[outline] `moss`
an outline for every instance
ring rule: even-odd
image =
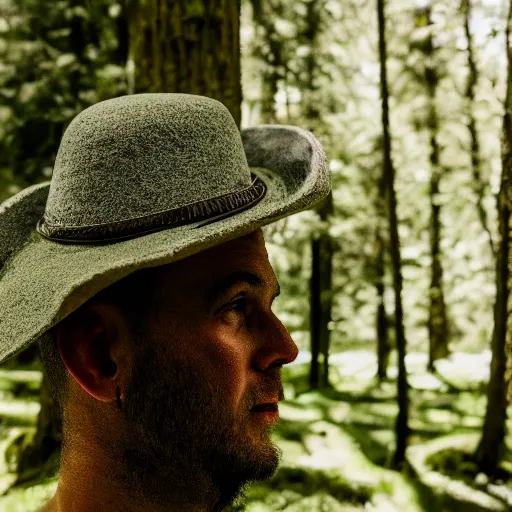
[[[357,503],[364,504],[369,500],[372,494],[372,489],[362,486],[357,486],[352,483],[348,482],[335,473],[322,471],[316,471],[309,468],[293,467],[282,467],[275,476],[269,482],[269,486],[276,490],[285,489],[298,493],[304,496],[309,496],[314,494],[321,488],[340,501],[351,503]]]
[[[433,470],[450,477],[462,480],[468,483],[473,483],[477,475],[481,472],[474,458],[473,454],[465,451],[453,448],[449,448],[432,454],[425,461]],[[491,475],[491,480],[512,481],[512,474],[504,468],[500,467],[495,475]]]
[[[201,19],[205,18],[206,11],[204,1],[200,0],[190,0],[184,4],[184,12],[182,18],[184,21],[198,18]]]

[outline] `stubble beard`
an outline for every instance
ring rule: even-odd
[[[178,359],[166,360],[153,351],[149,342],[138,344],[137,364],[124,398],[122,411],[126,424],[126,434],[123,442],[122,457],[116,477],[136,500],[149,501],[164,507],[173,503],[185,510],[188,504],[191,510],[199,510],[198,503],[206,510],[219,511],[244,499],[247,486],[251,483],[269,479],[276,471],[283,453],[270,439],[271,426],[254,425],[248,409],[239,412],[247,416],[240,417],[227,408],[220,390],[210,386],[198,369]]]

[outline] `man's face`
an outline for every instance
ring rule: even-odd
[[[123,412],[126,424],[120,479],[140,482],[139,492],[149,493],[152,500],[165,503],[170,493],[194,498],[187,492],[204,483],[220,492],[216,510],[242,496],[244,486],[250,482],[271,478],[278,466],[282,454],[270,437],[273,424],[264,420],[264,414],[249,411],[256,404],[284,398],[279,367],[296,359],[297,348],[284,327],[271,311],[271,304],[278,290],[278,284],[268,259],[262,232],[258,230],[251,234],[208,250],[184,260],[162,267],[161,285],[162,295],[158,320],[141,339],[136,339],[136,361],[128,388],[124,391]]]

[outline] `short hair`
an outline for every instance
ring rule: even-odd
[[[149,321],[157,316],[161,302],[159,292],[157,276],[161,267],[153,267],[139,270],[105,288],[89,300],[76,311],[95,300],[115,305],[119,308],[126,320],[130,334],[136,339],[146,331]],[[70,375],[61,357],[57,344],[57,331],[60,324],[58,324],[42,334],[37,341],[39,348],[44,370],[46,374],[52,396],[57,406],[60,418],[63,418],[69,394],[69,383]],[[136,348],[138,343],[132,347]]]

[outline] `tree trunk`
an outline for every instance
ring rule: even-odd
[[[253,17],[255,24],[263,28],[263,44],[254,50],[254,55],[265,63],[266,66],[262,73],[261,82],[262,97],[261,98],[261,124],[273,124],[277,122],[275,103],[275,98],[278,91],[279,80],[285,80],[281,70],[283,66],[286,70],[286,63],[283,58],[283,43],[281,39],[275,36],[274,19],[276,14],[271,3],[262,2],[253,0],[251,3],[253,10]]]
[[[443,287],[443,269],[441,261],[440,242],[440,205],[435,201],[439,194],[439,174],[435,167],[434,161],[437,157],[438,151],[437,143],[433,134],[431,141],[432,151],[431,159],[432,165],[430,188],[431,220],[430,233],[431,255],[432,260],[431,267],[431,279],[429,291],[430,303],[428,323],[429,339],[429,352],[428,371],[435,371],[434,362],[449,355],[448,340],[448,327]]]
[[[385,179],[387,191],[390,237],[390,244],[393,272],[393,277],[395,296],[395,314],[396,342],[398,354],[398,402],[399,410],[395,426],[396,442],[396,447],[392,462],[392,467],[399,470],[403,465],[409,432],[408,421],[408,386],[405,363],[406,343],[403,321],[402,298],[402,283],[400,245],[398,232],[397,209],[394,185],[394,169],[391,154],[391,139],[389,123],[389,97],[386,64],[386,48],[384,0],[377,0],[377,13],[379,32],[380,88],[382,107],[383,144],[384,153],[383,158],[383,175]]]
[[[385,248],[385,244],[381,230],[380,222],[376,228],[374,256],[376,275],[376,281],[375,285],[378,299],[377,303],[376,324],[377,354],[377,376],[381,384],[387,377],[387,372],[391,347],[390,346],[388,336],[388,322],[386,313],[384,300],[385,290],[384,280],[385,274],[385,261],[384,256]]]
[[[320,363],[320,338],[319,333],[321,329],[321,306],[320,301],[316,299],[320,296],[321,287],[320,280],[320,263],[321,256],[320,243],[319,239],[313,238],[311,242],[311,257],[312,259],[310,285],[310,345],[311,359],[309,375],[309,389],[314,390],[320,388],[320,374],[321,370]]]
[[[392,348],[389,340],[388,333],[389,324],[385,306],[385,286],[384,282],[385,274],[385,254],[387,247],[387,243],[385,239],[386,221],[386,180],[383,174],[384,168],[382,167],[378,181],[378,186],[375,197],[375,213],[377,221],[375,231],[374,253],[372,260],[375,271],[375,286],[377,295],[376,328],[377,352],[377,378],[381,384],[386,378],[389,362],[389,356]],[[381,149],[380,142],[377,150]]]
[[[431,166],[429,195],[431,216],[430,221],[431,278],[429,289],[429,314],[428,321],[429,343],[429,350],[428,371],[435,371],[434,362],[449,355],[448,340],[448,325],[444,295],[442,256],[440,249],[441,231],[441,207],[438,200],[441,175],[439,156],[439,146],[437,140],[439,129],[439,120],[436,105],[436,95],[439,78],[434,63],[435,52],[432,32],[429,32],[422,47],[423,59],[425,63],[424,76],[428,94],[428,128],[430,136],[430,162]],[[433,25],[431,17],[431,5],[416,10],[416,27]]]
[[[330,339],[329,324],[331,320],[332,292],[332,242],[328,233],[322,232],[319,237],[312,240],[312,272],[310,288],[310,323],[312,360],[310,370],[310,389],[314,389],[330,387],[328,375],[328,363]],[[332,191],[317,209],[322,221],[327,221],[333,210]]]
[[[275,97],[278,91],[277,76],[274,72],[265,71],[262,75],[262,89],[261,112],[261,119],[260,117],[261,124],[275,124],[277,121],[275,106]]]
[[[461,10],[464,16],[464,27],[467,43],[467,52],[468,74],[466,89],[466,112],[469,120],[468,127],[471,143],[471,167],[474,191],[476,196],[476,205],[478,214],[482,227],[488,236],[491,253],[496,257],[496,252],[491,232],[489,227],[487,215],[483,203],[485,189],[485,185],[482,179],[480,169],[480,147],[473,107],[475,99],[475,89],[478,79],[478,72],[475,61],[472,35],[470,29],[471,7],[470,0],[462,0],[461,5]]]
[[[236,123],[240,128],[242,92],[241,85],[239,22],[240,24],[240,0],[197,0],[193,2],[177,2],[169,0],[151,0],[147,2],[132,2],[130,14],[130,59],[134,64],[134,92],[168,92],[194,94],[210,97],[222,102],[230,111]]]
[[[329,324],[331,320],[332,294],[332,241],[326,228],[311,241],[312,263],[312,274],[310,286],[310,331],[312,356],[309,379],[310,389],[319,389],[330,387],[328,369],[330,338]],[[319,89],[314,79],[318,73],[318,39],[320,34],[324,4],[324,0],[313,0],[306,5],[305,26],[302,36],[305,44],[310,47],[310,51],[305,58],[305,72],[306,80],[302,89],[303,98],[302,103],[302,114],[306,127],[318,136],[322,123],[321,114],[315,93]],[[328,227],[333,211],[332,191],[316,208],[321,219]]]
[[[510,40],[512,17],[512,5],[509,5],[506,34],[507,61],[508,67],[507,88],[503,121],[502,138],[502,171],[500,187],[498,195],[498,215],[499,243],[497,248],[496,269],[496,298],[494,308],[494,328],[492,342],[491,374],[487,390],[487,407],[483,425],[482,435],[475,456],[480,469],[487,474],[493,474],[497,468],[504,446],[507,400],[505,374],[507,357],[505,352],[508,309],[508,277],[510,205],[509,189],[512,177],[512,44]]]

